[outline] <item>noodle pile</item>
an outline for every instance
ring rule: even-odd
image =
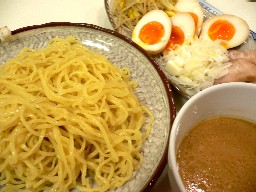
[[[104,57],[83,46],[80,41],[71,36],[65,39],[57,38],[50,41],[47,48],[39,50],[24,48],[17,57],[0,66],[0,187],[0,191],[67,191],[74,188],[85,192],[104,191],[121,186],[132,177],[133,171],[141,166],[143,158],[140,152],[143,143],[149,134],[154,117],[150,111],[139,102],[133,91],[137,86],[136,82],[130,80],[130,71],[126,68],[121,69],[111,63]]]
[[[157,9],[165,11],[168,15],[173,15],[176,11],[176,9],[174,5],[176,2],[176,0],[114,0],[113,10],[113,14],[115,22],[115,24],[114,28],[117,29],[123,27],[124,27],[129,30],[132,31],[133,29],[141,18],[149,11]]]

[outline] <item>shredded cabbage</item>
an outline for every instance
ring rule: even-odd
[[[231,64],[229,61],[228,53],[227,49],[220,45],[219,42],[213,42],[201,39],[195,39],[191,45],[184,45],[180,47],[174,51],[172,50],[164,53],[161,63],[165,65],[164,67],[169,74],[168,77],[174,84],[184,87],[187,94],[192,95],[214,84],[214,80],[219,78],[225,75],[229,72],[228,68]]]

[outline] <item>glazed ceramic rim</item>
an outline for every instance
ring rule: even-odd
[[[67,26],[72,27],[79,27],[93,29],[112,35],[121,39],[130,44],[134,47],[146,57],[156,70],[165,88],[169,103],[170,115],[170,129],[168,133],[167,134],[167,143],[160,161],[156,169],[152,174],[150,178],[147,183],[146,182],[141,191],[141,192],[145,192],[150,190],[156,182],[162,173],[167,164],[168,160],[168,152],[169,142],[172,125],[176,116],[176,108],[174,102],[174,98],[171,85],[163,72],[160,67],[154,59],[144,50],[139,46],[132,41],[127,37],[113,30],[101,27],[93,24],[83,23],[60,22],[59,22],[52,22],[48,23],[44,23],[44,24],[28,26],[17,29],[12,31],[12,35],[17,35],[21,33],[41,28],[56,27]]]

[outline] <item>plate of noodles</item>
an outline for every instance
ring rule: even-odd
[[[201,28],[196,28],[193,34],[193,40],[189,39],[184,40],[190,43],[183,46],[178,51],[174,49],[166,52],[165,48],[160,53],[152,54],[152,58],[154,58],[160,66],[169,81],[179,93],[188,99],[200,91],[215,84],[215,80],[218,80],[229,73],[229,67],[231,66],[228,55],[230,50],[246,51],[251,50],[256,51],[256,34],[248,28],[249,34],[247,39],[241,43],[241,45],[231,49],[223,49],[219,44],[215,43],[203,41],[199,38]],[[191,20],[195,19],[194,15],[196,15],[196,19],[195,23],[199,23],[200,19],[204,22],[211,17],[223,14],[204,1],[202,0],[191,0],[190,2],[183,0],[142,0],[138,1],[134,0],[105,0],[105,8],[109,19],[114,30],[128,37],[137,41],[137,44],[147,49],[152,44],[148,43],[143,44],[139,32],[140,28],[146,35],[146,28],[142,28],[143,24],[158,22],[163,23],[165,31],[168,31],[166,25],[167,21],[163,22],[160,13],[156,15],[156,10],[165,12],[169,19],[175,15],[177,17],[172,22],[181,24],[181,28],[186,32],[185,35],[189,34],[191,23],[187,22],[184,18],[177,19],[178,12],[182,14],[191,14]],[[209,56],[209,60],[204,56],[214,51],[213,55],[218,55],[215,57]],[[200,68],[201,64],[208,66]],[[196,55],[196,57],[190,57],[191,55]],[[236,26],[236,28],[240,28],[241,26]],[[198,57],[201,53],[202,57]],[[184,59],[186,61],[181,64]],[[197,67],[197,71],[193,69]],[[148,37],[152,36],[153,32]],[[155,16],[153,13],[155,10]],[[184,66],[187,66],[186,70]],[[246,34],[242,32],[241,34]],[[177,32],[177,37],[179,37]]]
[[[49,23],[41,25],[25,27],[14,31],[7,41],[0,44],[0,185],[0,191],[134,191],[148,191],[163,171],[167,161],[167,149],[170,130],[176,114],[172,91],[167,79],[155,61],[143,50],[126,37],[114,31],[89,24],[55,23]]]

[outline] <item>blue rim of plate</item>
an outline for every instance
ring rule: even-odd
[[[170,129],[167,138],[167,143],[169,143],[171,127],[176,116],[176,107],[174,101],[174,94],[172,89],[172,85],[169,82],[167,78],[161,68],[153,58],[143,49],[135,43],[129,38],[113,30],[101,27],[93,24],[83,23],[60,22],[59,22],[52,22],[48,23],[37,25],[28,26],[24,27],[11,31],[11,35],[14,35],[32,30],[41,28],[56,27],[64,26],[88,28],[91,29],[95,29],[106,33],[117,37],[123,40],[134,47],[144,55],[154,67],[159,75],[165,88],[168,98],[169,103],[168,103],[170,111]],[[168,158],[168,144],[167,144],[164,150],[163,156],[160,161],[155,171],[152,175],[150,179],[148,181],[144,186],[140,192],[146,192],[150,190],[154,185],[161,175],[164,169],[167,164]]]

